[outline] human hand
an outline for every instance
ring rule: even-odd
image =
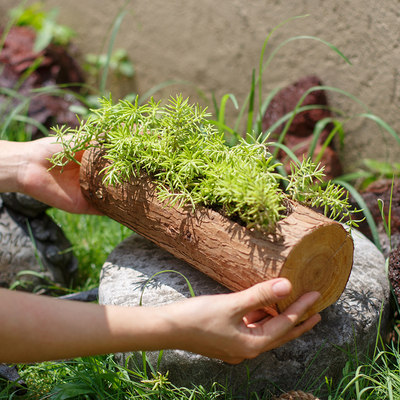
[[[74,162],[68,163],[61,172],[60,168],[56,167],[49,170],[52,165],[48,160],[55,153],[62,150],[62,145],[57,143],[55,138],[50,137],[40,139],[28,142],[19,143],[11,142],[3,142],[11,152],[15,161],[15,184],[11,191],[17,191],[28,195],[46,204],[72,213],[91,214],[102,214],[89,204],[82,194],[80,187],[79,177],[80,165]],[[80,162],[83,152],[75,153],[75,158]]]
[[[290,282],[282,277],[261,283],[241,292],[214,296],[202,296],[166,306],[170,309],[164,311],[167,319],[171,318],[174,328],[171,334],[172,340],[168,347],[182,349],[235,364],[239,363],[246,359],[254,358],[261,353],[280,346],[296,338],[313,328],[320,320],[320,315],[316,314],[300,324],[302,317],[321,295],[316,292],[310,292],[302,296],[282,313],[274,317],[266,314],[264,308],[272,305],[289,294],[292,288]]]

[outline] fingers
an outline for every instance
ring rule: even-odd
[[[274,342],[270,343],[263,351],[267,351],[281,346],[288,342],[289,342],[301,336],[305,333],[309,331],[317,324],[322,320],[320,314],[315,314],[301,324],[296,326],[287,333],[279,338]]]
[[[278,278],[263,282],[241,292],[240,293],[243,301],[241,310],[242,316],[251,312],[269,307],[288,295],[292,289],[291,283],[285,278]]]
[[[240,363],[247,359],[255,358],[260,354],[267,351],[277,348],[299,337],[310,330],[321,320],[321,316],[318,314],[316,314],[311,317],[301,324],[296,326],[287,333],[279,338],[275,341],[271,341],[269,340],[265,341],[265,345],[254,352],[245,356],[237,357],[239,356],[228,356],[218,357],[227,363],[235,365]],[[267,320],[270,321],[271,319]]]
[[[305,314],[319,298],[320,294],[317,292],[311,292],[302,296],[282,313],[271,319],[264,321],[256,326],[256,328],[260,328],[262,332],[257,332],[258,339],[260,340],[258,344],[263,352],[280,346],[287,342],[292,340],[300,336],[314,327],[319,322],[321,318],[317,313],[299,325],[299,322]]]
[[[170,307],[176,310],[181,327],[178,348],[220,359],[231,364],[236,364],[246,359],[253,358],[263,352],[278,347],[287,342],[296,338],[311,329],[320,319],[318,314],[299,324],[303,316],[319,297],[319,293],[313,292],[304,295],[290,306],[283,313],[273,317],[265,313],[265,307],[276,302],[291,291],[291,286],[287,279],[281,278],[264,282],[244,291],[225,295],[200,297],[181,303],[181,308],[176,305]],[[169,315],[175,314],[170,310]]]
[[[316,302],[321,296],[319,292],[314,291],[307,293],[302,296],[295,302],[288,307],[285,311],[280,314],[277,318],[281,320],[280,323],[286,323],[290,325],[293,324],[297,324],[302,317]]]
[[[299,337],[310,330],[321,320],[321,316],[318,314],[316,314],[311,317],[299,325],[296,326],[290,330],[285,334],[281,336],[276,340],[272,341],[269,339],[265,340],[265,338],[269,336],[263,336],[265,343],[263,347],[260,346],[257,351],[253,352],[253,354],[239,357],[237,356],[226,356],[220,357],[223,361],[232,364],[238,364],[247,359],[255,358],[257,356],[262,353],[279,347]],[[265,322],[272,321],[272,318]]]
[[[310,292],[305,294],[292,304],[283,312],[273,319],[274,323],[278,331],[282,334],[291,329],[298,324],[306,313],[314,304],[320,297],[320,293],[316,292]]]
[[[251,325],[256,323],[259,322],[265,318],[269,317],[273,317],[266,310],[262,309],[259,310],[251,311],[243,317],[243,320],[247,326],[251,326]]]

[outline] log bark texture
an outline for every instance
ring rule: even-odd
[[[296,299],[306,292],[315,290],[320,292],[322,296],[310,311],[308,316],[320,311],[336,301],[344,290],[352,268],[354,247],[351,237],[342,225],[300,204],[294,204],[292,212],[277,224],[275,232],[270,234],[247,228],[210,209],[201,207],[193,211],[191,207],[181,208],[164,204],[157,199],[156,186],[149,178],[134,178],[128,183],[116,186],[104,185],[102,169],[108,164],[102,156],[102,150],[92,148],[86,151],[82,159],[81,174],[81,186],[83,194],[101,212],[154,242],[180,259],[182,259],[233,291],[242,290],[262,281],[278,277],[286,277],[292,282],[293,290],[291,295],[277,304],[278,312],[282,311]]]

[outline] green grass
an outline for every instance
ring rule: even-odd
[[[101,268],[107,257],[114,248],[125,238],[134,233],[129,229],[105,216],[71,214],[57,209],[49,209],[48,213],[62,229],[72,245],[72,250],[77,258],[79,267],[77,275],[73,286],[74,290],[87,290],[98,286],[99,276]]]
[[[367,400],[394,399],[400,399],[400,356],[398,344],[394,344],[387,346],[382,350],[377,351],[373,358],[366,363],[359,363],[354,359],[350,359],[344,367],[342,379],[335,385],[329,384],[329,400],[342,400],[363,399]]]
[[[207,389],[201,386],[189,388],[175,386],[168,380],[168,376],[151,372],[148,376],[142,368],[129,369],[116,363],[112,355],[78,358],[74,360],[58,362],[48,362],[23,366],[21,372],[22,377],[28,385],[28,391],[22,398],[27,399],[44,399],[61,400],[72,399],[76,400],[91,399],[101,400],[110,399],[116,400],[133,399],[166,399],[209,400],[227,398],[225,389],[215,384]],[[0,389],[0,399],[9,399],[14,398],[13,393],[19,388],[13,388],[8,384],[4,389]]]

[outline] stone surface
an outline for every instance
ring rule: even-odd
[[[45,211],[50,207],[45,204],[31,197],[21,193],[6,192],[0,194],[3,204],[7,207],[18,213],[28,217],[36,217]],[[0,204],[1,209],[2,204]]]
[[[390,252],[389,259],[389,279],[391,283],[393,289],[393,293],[396,298],[398,303],[400,304],[400,245],[399,245]]]
[[[309,332],[298,339],[278,348],[235,366],[184,351],[174,350],[164,351],[160,367],[161,372],[169,371],[169,377],[176,385],[207,384],[213,381],[226,382],[235,391],[246,390],[249,372],[251,390],[288,390],[316,387],[323,383],[323,376],[338,379],[347,359],[347,351],[355,351],[355,345],[359,357],[367,354],[369,349],[373,346],[377,332],[380,311],[383,310],[383,326],[388,318],[389,298],[390,292],[386,275],[384,258],[374,245],[359,232],[354,231],[355,247],[354,265],[347,287],[338,301],[322,312],[322,322]],[[99,290],[99,303],[104,304],[127,305],[161,305],[190,296],[187,283],[181,275],[175,272],[166,272],[153,276],[163,270],[174,270],[184,275],[190,282],[196,295],[210,294],[228,292],[228,290],[188,265],[141,237],[133,235],[116,247],[104,265],[102,271]],[[147,352],[148,358],[153,365],[157,365],[158,352]],[[141,363],[141,354],[135,354],[131,361]],[[127,354],[120,354],[121,363],[126,359]]]
[[[25,289],[31,289],[43,280],[33,275],[25,274],[21,276],[21,271],[33,271],[54,282],[67,285],[77,268],[77,261],[70,250],[71,244],[60,229],[48,215],[43,212],[37,212],[38,206],[35,202],[35,207],[29,210],[26,206],[24,213],[12,209],[5,205],[7,201],[0,201],[0,286],[7,287],[19,281]]]
[[[9,365],[2,363],[0,363],[0,378],[2,378],[15,384],[16,384],[15,389],[14,387],[15,392],[14,393],[17,397],[20,396],[25,395],[27,391],[26,388],[27,387],[25,381],[21,379],[20,375],[19,375],[17,367],[14,365]]]

